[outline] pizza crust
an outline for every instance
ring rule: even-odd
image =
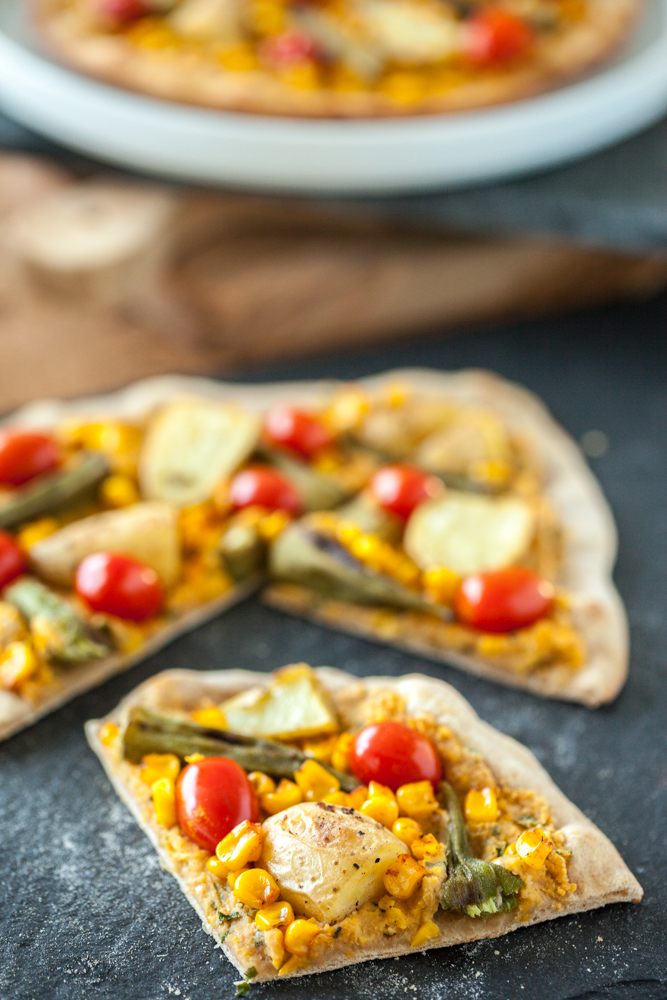
[[[550,900],[520,922],[512,911],[477,920],[439,911],[434,919],[442,931],[439,937],[418,950],[445,946],[499,936],[524,926],[617,902],[642,900],[643,890],[610,841],[558,788],[528,749],[481,720],[463,697],[446,683],[415,674],[399,678],[367,678],[361,681],[341,671],[324,667],[315,671],[324,688],[339,693],[344,690],[359,701],[368,693],[381,688],[397,692],[405,701],[408,715],[427,713],[452,730],[461,741],[479,751],[500,784],[510,788],[529,788],[549,802],[555,828],[566,834],[565,848],[573,853],[568,860],[568,875],[578,888],[558,901]],[[213,936],[234,966],[243,974],[250,963],[245,963],[234,943],[220,940],[223,928],[206,915],[206,895],[215,893],[212,878],[206,891],[192,873],[191,866],[168,849],[165,830],[157,824],[152,810],[143,809],[124,780],[123,769],[100,741],[100,727],[109,723],[119,724],[128,708],[138,705],[160,711],[193,709],[207,699],[218,703],[249,687],[256,686],[262,675],[246,671],[211,672],[167,671],[146,681],[127,697],[104,720],[91,720],[85,725],[88,742],[100,760],[114,788],[157,851],[161,866],[175,876],[182,890],[202,920],[204,930]],[[359,946],[341,956],[333,944],[326,958],[296,972],[295,976],[321,972],[369,960],[412,953],[409,943],[397,942],[395,938],[384,938],[369,946]],[[277,977],[277,973],[259,974],[254,982]]]
[[[413,104],[404,106],[377,92],[339,92],[323,90],[301,90],[287,86],[270,73],[224,71],[184,53],[152,53],[137,49],[121,35],[89,32],[68,9],[68,0],[38,0],[35,19],[39,35],[56,57],[79,71],[122,87],[165,100],[221,109],[270,115],[322,118],[368,118],[461,112],[528,98],[557,87],[584,74],[611,55],[626,39],[644,0],[588,0],[588,16],[560,35],[545,39],[536,58],[524,66],[491,74]]]

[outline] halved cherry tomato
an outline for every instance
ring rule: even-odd
[[[386,510],[404,519],[408,518],[416,507],[427,500],[439,495],[444,491],[444,485],[438,478],[411,466],[398,464],[383,467],[374,474],[370,482],[370,489],[378,504]]]
[[[485,65],[504,62],[519,58],[529,50],[535,39],[534,30],[527,21],[509,12],[491,8],[479,11],[466,22],[465,36],[465,53],[468,58],[478,64]]]
[[[20,486],[37,476],[52,470],[57,467],[61,459],[61,451],[56,441],[48,434],[10,429],[0,431],[0,485]]]
[[[302,510],[302,501],[295,488],[287,478],[270,467],[257,465],[246,468],[232,478],[229,488],[229,499],[233,507],[238,509],[256,505],[272,510],[280,509],[296,515]]]
[[[505,569],[472,575],[462,581],[455,599],[455,611],[459,620],[480,630],[496,633],[508,632],[531,624],[548,613],[552,608],[554,600],[554,587],[528,568],[516,566]]]
[[[137,622],[141,622],[158,614],[164,602],[164,591],[156,571],[145,564],[126,555],[108,552],[96,552],[85,557],[77,568],[75,579],[75,590],[93,610]]]
[[[27,561],[23,551],[11,535],[0,529],[0,590],[6,586],[27,570]]]
[[[388,721],[373,724],[365,728],[356,736],[350,757],[350,766],[355,776],[365,785],[372,781],[377,781],[395,790],[403,784],[427,780],[435,784],[442,778],[442,766],[437,750],[429,740],[406,725],[396,722]]]
[[[317,46],[313,38],[303,32],[290,30],[277,35],[266,38],[260,46],[260,54],[267,63],[275,68],[282,69],[290,67],[300,63],[308,63],[317,58]]]
[[[150,13],[150,5],[143,0],[95,0],[95,8],[98,15],[113,26],[117,27],[135,20]]]
[[[268,439],[274,444],[288,448],[309,459],[334,443],[335,437],[331,430],[316,416],[305,411],[285,406],[274,406],[267,414],[265,420],[265,431]]]
[[[255,822],[259,821],[259,808],[256,794],[243,768],[235,762],[225,757],[210,757],[187,765],[179,776],[176,789],[176,806],[178,822],[184,834],[202,848],[214,853],[219,842],[237,825],[245,820]]]

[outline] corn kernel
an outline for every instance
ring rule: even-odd
[[[280,891],[274,879],[268,872],[258,868],[251,868],[242,872],[235,881],[233,888],[234,894],[239,901],[248,906],[257,909],[278,899]]]
[[[259,859],[261,855],[263,842],[260,825],[246,820],[239,824],[224,838],[218,844],[216,848],[216,855],[221,864],[225,866],[228,871],[236,871]]]
[[[45,517],[27,524],[20,530],[17,536],[17,540],[19,544],[24,550],[28,550],[34,545],[59,530],[60,524],[54,517]]]
[[[325,764],[331,764],[332,754],[336,746],[338,738],[335,734],[327,738],[323,739],[305,740],[301,747],[305,753],[319,762]]]
[[[196,763],[206,758],[200,753],[196,752],[192,754],[186,755],[184,759],[187,764]]]
[[[130,477],[120,473],[116,473],[106,478],[100,485],[99,496],[104,506],[111,509],[118,509],[127,507],[139,502],[141,498],[135,483]]]
[[[514,845],[516,853],[527,866],[535,870],[541,868],[544,864],[553,847],[553,843],[548,840],[542,829],[538,827],[534,830],[522,833]]]
[[[298,955],[292,955],[281,967],[279,971],[280,976],[293,974],[299,967],[301,963]]]
[[[340,781],[316,761],[311,759],[305,762],[300,769],[295,772],[294,777],[305,801],[321,801],[326,796],[340,790]]]
[[[0,686],[10,690],[18,688],[36,674],[39,668],[39,660],[33,648],[28,642],[18,640],[9,643],[0,656]]]
[[[451,570],[443,566],[436,566],[424,571],[422,578],[423,585],[427,595],[434,603],[448,605],[452,604],[460,584],[460,577]]]
[[[176,812],[175,789],[175,785],[173,781],[168,778],[164,777],[155,781],[151,786],[151,793],[158,823],[163,826],[169,828],[175,826],[177,819]]]
[[[473,823],[485,823],[494,822],[497,820],[499,813],[495,792],[493,788],[489,787],[485,787],[480,790],[470,789],[466,796],[464,806],[465,817],[468,822]]]
[[[435,798],[431,781],[419,781],[405,784],[399,787],[396,793],[396,797],[401,814],[417,820],[427,819],[439,807]]]
[[[361,806],[359,811],[390,828],[399,816],[399,806],[391,789],[376,782],[371,781],[369,787],[369,796]]]
[[[404,853],[400,855],[386,871],[383,877],[384,887],[389,895],[398,899],[406,900],[412,896],[419,886],[426,873],[426,869],[408,854]]]
[[[422,833],[422,828],[416,820],[409,817],[401,817],[396,820],[392,826],[392,833],[410,849],[413,842],[421,837]]]
[[[331,757],[331,763],[334,769],[345,773],[349,768],[350,755],[354,744],[354,737],[348,733],[342,733],[337,739]]]
[[[258,69],[258,61],[256,56],[250,45],[244,43],[224,49],[221,53],[219,57],[221,63],[227,69],[235,71],[252,71]]]
[[[379,910],[384,914],[386,923],[390,926],[394,927],[398,930],[403,930],[407,928],[408,924],[408,920],[397,899],[388,895],[383,897],[378,904]]]
[[[216,856],[211,856],[207,861],[206,866],[208,871],[215,877],[222,881],[226,879],[229,873],[229,870],[226,865],[222,864]]]
[[[300,803],[303,799],[301,789],[295,784],[286,779],[282,779],[274,791],[263,795],[260,800],[260,805],[269,815],[273,815],[283,810]]]
[[[276,970],[279,970],[285,961],[284,936],[282,930],[275,928],[271,928],[269,933],[265,938],[265,942],[267,954]]]
[[[218,708],[214,707],[210,707],[193,712],[191,716],[192,720],[208,728],[223,729],[227,729],[227,722],[223,712]]]
[[[343,791],[337,791],[323,797],[322,802],[329,804],[348,807],[348,796]]]
[[[404,405],[410,398],[412,394],[412,389],[405,383],[396,382],[388,384],[384,389],[383,394],[388,405],[396,408]]]
[[[356,788],[350,793],[347,796],[347,806],[359,811],[364,803],[369,797],[369,791],[367,787],[362,785]]]
[[[265,542],[270,543],[274,541],[283,531],[291,521],[290,517],[284,510],[275,510],[261,519],[258,525],[258,531],[260,536]]]
[[[248,778],[253,787],[258,798],[260,799],[265,795],[274,792],[276,787],[274,780],[269,776],[262,772],[256,771],[248,773]]]
[[[432,858],[442,852],[443,845],[438,842],[434,835],[430,833],[412,842],[411,849],[413,854],[417,859]]]
[[[413,949],[423,945],[439,936],[440,932],[439,928],[434,922],[429,920],[424,922],[418,929],[410,944]]]
[[[287,927],[284,934],[284,944],[285,948],[290,954],[302,957],[307,955],[313,941],[320,933],[320,927],[313,921],[300,918],[291,922]]]
[[[318,88],[320,84],[320,76],[317,64],[309,61],[303,61],[290,66],[285,71],[280,74],[283,81],[288,85],[298,89],[311,90]]]
[[[248,868],[244,868],[237,871],[232,871],[227,874],[227,883],[233,890],[235,886],[237,879],[243,874],[248,871],[254,870],[249,867]]]
[[[291,923],[294,919],[294,914],[292,906],[287,902],[282,900],[278,900],[261,908],[257,913],[255,917],[255,925],[262,930],[267,930],[285,926]]]
[[[349,432],[359,427],[369,408],[369,404],[366,395],[357,389],[351,388],[339,393],[335,396],[324,416],[325,422],[335,431],[339,433]],[[341,76],[341,86],[344,81]],[[349,73],[350,78],[355,74]]]
[[[160,779],[166,778],[174,782],[179,775],[181,767],[179,758],[175,754],[167,753],[162,754],[158,753],[146,754],[142,759],[142,769],[140,773],[141,780],[146,784],[151,786]]]
[[[108,723],[101,728],[99,735],[100,739],[104,746],[109,746],[113,744],[119,735],[119,729],[114,723]]]

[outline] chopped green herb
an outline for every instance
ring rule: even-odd
[[[506,845],[506,843],[503,843],[496,845],[497,858],[503,855],[505,851]]]
[[[533,815],[529,814],[525,814],[525,815],[516,820],[517,824],[527,827],[537,825],[537,819]]]
[[[264,943],[264,935],[260,932],[256,932],[254,938],[254,944],[255,948],[261,947]]]
[[[250,991],[251,988],[250,983],[245,980],[237,981],[233,984],[236,986],[236,997],[247,995]]]
[[[500,833],[500,827],[496,824],[492,829],[491,833],[493,834],[491,835],[498,836]]]

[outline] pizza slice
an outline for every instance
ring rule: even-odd
[[[523,98],[563,84],[606,58],[626,40],[641,0],[328,0],[302,3],[282,0],[38,0],[37,14],[40,31],[49,47],[66,62],[87,73],[160,98],[240,111],[293,116],[358,118],[461,111]]]
[[[330,970],[359,962],[501,935],[524,926],[616,902],[641,900],[642,889],[606,836],[566,798],[527,749],[479,719],[468,703],[447,684],[421,676],[357,679],[340,671],[296,664],[275,673],[169,671],[151,678],[127,697],[107,718],[86,723],[87,736],[116,790],[157,850],[162,866],[174,875],[209,932],[243,976],[243,984]]]

